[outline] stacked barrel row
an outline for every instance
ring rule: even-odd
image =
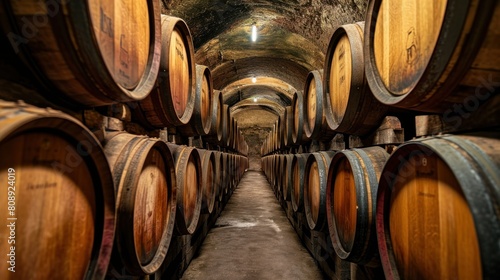
[[[84,5],[85,13],[81,14],[82,7],[71,3],[50,3],[48,8],[39,11],[30,4],[33,0],[18,1],[9,1],[2,7],[1,12],[7,20],[1,25],[16,53],[37,78],[45,97],[57,105],[71,109],[82,109],[121,103],[126,104],[132,115],[131,119],[149,131],[157,129],[175,128],[175,133],[185,137],[205,137],[207,142],[213,145],[240,149],[244,153],[246,143],[231,126],[229,133],[223,137],[224,122],[229,124],[231,117],[224,111],[221,91],[214,90],[210,68],[195,64],[193,42],[189,28],[182,19],[160,14],[160,5],[155,1],[146,1],[137,4],[133,1],[107,4],[102,1],[90,1]],[[37,33],[35,38],[26,39],[26,29]],[[62,21],[65,28],[59,28]]]
[[[278,154],[262,157],[262,167],[278,199],[291,207],[295,213],[304,215],[310,230],[319,231],[327,228],[336,254],[342,259],[362,265],[376,266],[382,264],[387,278],[411,278],[424,274],[439,277],[468,277],[487,276],[498,271],[497,240],[500,226],[497,214],[500,166],[497,148],[500,142],[498,133],[480,133],[472,135],[449,135],[419,139],[403,144],[391,155],[379,146],[339,151],[326,151],[304,154]],[[423,235],[430,227],[435,235]],[[452,255],[459,258],[448,258]]]
[[[8,259],[0,264],[0,279],[103,279],[112,269],[125,277],[153,274],[163,265],[174,236],[193,235],[201,226],[200,217],[205,214],[217,217],[216,207],[220,209],[248,166],[247,146],[235,122],[225,109],[220,91],[213,90],[210,70],[205,66],[195,64],[192,38],[186,23],[181,19],[160,14],[160,1],[44,1],[5,1],[0,5],[1,27],[18,59],[16,63],[31,72],[37,93],[44,98],[22,96],[27,103],[43,107],[53,104],[64,112],[0,100],[0,181],[10,184],[0,201],[10,212],[2,211],[1,219],[12,221],[9,230],[0,230],[0,250],[9,254]],[[114,104],[122,104],[126,111],[121,120],[138,124],[149,134],[160,135],[159,130],[167,128],[184,138],[201,137],[213,150],[197,148],[172,144],[153,137],[101,129],[94,131],[71,116],[82,116],[85,109],[114,113]],[[32,79],[27,76],[20,80]],[[12,99],[22,99],[16,95]]]
[[[376,130],[385,116],[413,116],[421,114],[439,114],[452,125],[461,123],[497,92],[500,69],[493,54],[499,51],[496,28],[500,25],[496,16],[500,12],[497,4],[481,0],[481,8],[464,6],[459,15],[449,12],[454,6],[444,1],[420,5],[412,4],[413,0],[393,4],[396,8],[392,9],[392,0],[370,1],[366,21],[340,26],[332,36],[326,54],[324,69],[311,71],[306,78],[304,92],[295,92],[291,104],[279,118],[262,148],[262,154],[269,154],[275,151],[286,150],[316,140],[329,141],[338,133],[366,137]],[[477,35],[467,37],[471,32]]]
[[[110,258],[114,268],[125,268],[128,273],[139,276],[154,273],[162,264],[171,242],[172,235],[194,234],[201,213],[213,214],[216,201],[220,202],[235,188],[248,165],[248,158],[238,155],[171,144],[158,139],[121,132],[107,132],[103,139],[98,139],[78,121],[59,111],[40,109],[25,105],[1,101],[0,106],[2,118],[0,129],[0,149],[2,153],[12,155],[10,162],[1,161],[1,178],[11,178],[12,186],[10,197],[15,197],[13,211],[17,231],[15,237],[17,242],[15,262],[17,266],[15,277],[30,278],[34,273],[41,278],[83,278],[89,276],[103,278]],[[12,279],[7,269],[8,264],[3,262],[2,279]],[[45,260],[42,264],[38,261],[43,255]],[[2,201],[8,204],[7,199],[2,195]],[[64,262],[72,265],[60,264],[61,257]],[[52,259],[46,256],[59,256]],[[8,219],[5,212],[2,217]]]
[[[466,133],[459,130],[453,135],[428,136],[407,141],[395,149],[383,145],[336,151],[320,151],[308,153],[293,153],[300,144],[306,152],[309,141],[329,141],[337,134],[367,137],[377,129],[385,116],[414,116],[420,114],[441,114],[445,121],[469,118],[489,98],[493,99],[498,91],[498,84],[492,81],[500,80],[497,56],[491,54],[499,51],[498,35],[500,9],[498,1],[479,1],[460,6],[448,1],[406,1],[374,0],[369,3],[366,21],[339,27],[334,33],[327,51],[324,70],[309,72],[303,94],[297,91],[290,106],[279,118],[262,147],[262,166],[274,191],[284,207],[294,209],[292,219],[304,215],[309,231],[328,231],[335,254],[341,259],[366,267],[382,266],[386,279],[494,279],[499,273],[500,253],[500,217],[498,210],[500,203],[500,137],[495,120],[489,120],[491,129],[485,132],[479,122]]]

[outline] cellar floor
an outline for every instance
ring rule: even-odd
[[[242,279],[324,279],[321,272],[299,239],[274,195],[272,190],[263,173],[255,171],[247,171],[241,181],[215,225],[208,234],[198,254],[192,261],[182,278],[183,280],[196,279],[223,279],[227,280]]]

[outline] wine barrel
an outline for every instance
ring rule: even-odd
[[[5,186],[0,201],[5,208],[0,214],[2,221],[13,227],[3,225],[0,236],[3,240],[0,244],[1,251],[6,253],[4,259],[0,264],[0,279],[104,279],[110,258],[115,230],[115,197],[112,176],[101,145],[91,132],[75,119],[61,112],[49,109],[40,109],[20,103],[0,101],[0,178]],[[8,244],[10,236],[15,236],[15,243]],[[14,257],[7,255],[12,253],[11,246],[15,247]],[[15,265],[15,274],[7,269]]]
[[[194,49],[191,35],[188,26],[182,19],[165,15],[161,15],[161,32],[162,40],[160,71],[156,84],[156,88],[145,99],[135,103],[129,104],[133,112],[134,118],[140,123],[145,126],[153,128],[160,128],[177,126],[181,126],[187,124],[191,118],[194,110],[196,73],[194,61]]]
[[[429,138],[408,142],[399,147],[391,156],[383,169],[378,188],[376,221],[379,250],[385,274],[388,279],[496,279],[500,273],[500,216],[498,212],[500,205],[500,154],[498,149],[500,136],[497,132],[472,135],[453,136],[449,135]]]
[[[309,228],[312,230],[321,230],[326,223],[326,191],[329,166],[331,162],[334,152],[318,152],[310,154],[304,168],[304,179],[303,196],[305,213]]]
[[[293,187],[293,171],[292,166],[294,155],[289,154],[291,155],[285,155],[285,161],[283,171],[282,192],[283,199],[286,201],[290,201],[291,199],[291,190]]]
[[[281,149],[285,149],[285,139],[286,119],[287,118],[286,111],[286,107],[285,110],[284,109],[283,113],[279,114],[277,122],[277,136],[278,148]]]
[[[305,177],[305,165],[309,154],[295,154],[292,161],[293,183],[293,187],[291,190],[291,197],[292,207],[295,213],[303,210],[304,185]]]
[[[224,193],[223,188],[223,161],[222,154],[224,153],[220,152],[214,151],[215,161],[215,177],[217,198],[219,202],[221,202],[223,198]]]
[[[180,235],[188,235],[193,234],[197,227],[201,212],[202,200],[202,174],[200,156],[198,152],[195,148],[184,146],[180,146],[172,144],[167,144],[173,152],[175,163],[177,194],[176,228],[176,233]]]
[[[365,45],[364,49],[366,74],[369,85],[376,98],[385,104],[401,108],[429,112],[442,113],[454,107],[454,103],[464,105],[471,97],[479,102],[486,94],[478,92],[485,88],[492,93],[497,85],[493,81],[500,81],[500,67],[497,59],[499,50],[497,29],[500,24],[500,6],[498,2],[483,0],[462,2],[458,1],[428,1],[408,0],[401,1],[385,0],[372,0],[369,4],[365,32]],[[454,91],[458,85],[468,86],[478,89],[475,95],[461,95],[462,91]]]
[[[98,1],[72,2],[51,1],[43,4],[43,9],[38,5],[40,1],[32,0],[6,1],[0,8],[0,16],[5,19],[3,23],[7,36],[15,51],[46,87],[58,93],[50,99],[61,99],[60,93],[65,95],[72,103],[87,107],[107,105],[119,102],[127,102],[145,98],[153,88],[158,75],[161,45],[160,36],[160,4],[156,1],[147,1],[137,2],[132,0],[117,2]]]
[[[275,163],[274,178],[274,186],[273,188],[276,196],[278,197],[280,192],[281,184],[282,164],[283,155],[278,154],[275,158],[276,165]]]
[[[216,196],[217,180],[216,165],[214,152],[206,150],[201,149],[197,149],[201,159],[202,181],[202,212],[211,214],[213,212],[215,203]]]
[[[286,106],[284,116],[284,128],[283,139],[283,143],[285,147],[292,147],[293,145],[293,139],[292,134],[293,128],[294,122],[293,124],[294,119],[293,114],[293,110],[291,106]]]
[[[303,95],[301,92],[295,92],[293,96],[292,102],[293,116],[292,140],[295,145],[299,145],[304,143],[308,141],[309,139],[306,134],[304,130],[304,115],[305,117]]]
[[[218,145],[222,142],[223,124],[223,116],[224,112],[222,91],[214,90],[212,91],[213,95],[211,99],[212,99],[211,118],[210,127],[209,131],[207,135],[202,138],[213,145]]]
[[[222,157],[223,167],[222,169],[223,173],[223,181],[222,179],[223,185],[222,183],[223,189],[222,187],[224,196],[225,195],[229,192],[229,188],[230,182],[229,184],[230,177],[229,168],[229,154],[227,153],[222,153]]]
[[[325,114],[329,129],[342,133],[354,135],[366,135],[378,127],[382,121],[388,110],[387,106],[381,104],[372,94],[365,78],[364,71],[363,40],[364,22],[359,22],[354,24],[343,25],[336,29],[331,38],[329,46],[327,50],[324,72],[325,108]]]
[[[176,178],[173,160],[170,149],[163,141],[142,136],[133,135],[123,132],[106,133],[104,150],[112,171],[114,183],[116,188],[117,204],[116,231],[114,250],[114,264],[121,262],[117,267],[125,267],[127,271],[133,275],[140,276],[154,273],[164,261],[173,234],[176,211]]]
[[[282,195],[283,187],[284,171],[283,173],[285,160],[285,155],[278,155],[277,159],[276,178],[276,185],[275,189],[277,198],[278,198],[279,200]]]
[[[230,193],[234,188],[234,175],[235,177],[234,170],[234,155],[232,154],[228,154],[228,193]]]
[[[323,87],[323,70],[314,70],[308,74],[304,90],[304,114],[305,112],[304,130],[306,137],[312,140],[330,140],[334,135],[333,131],[329,129],[326,116],[329,112],[325,110],[325,104],[324,106],[325,99]]]
[[[202,192],[203,196],[202,203],[202,208],[201,208],[204,213],[212,214],[214,209],[215,201],[217,194],[217,175],[215,157],[215,152],[211,151],[198,149],[201,159],[202,181]]]
[[[213,104],[212,100],[213,84],[210,70],[207,66],[201,65],[196,65],[196,78],[194,104],[193,112],[188,124],[178,127],[178,131],[183,135],[188,137],[197,136],[202,136],[206,135],[210,132],[212,119],[212,112],[211,112]],[[212,120],[217,122],[217,119]]]
[[[229,136],[230,128],[230,123],[231,119],[230,108],[227,104],[224,104],[223,107],[223,111],[222,132],[222,140],[221,142],[222,146],[226,147]]]
[[[231,116],[229,120],[228,135],[228,137],[226,143],[226,147],[227,147],[232,150],[234,150],[234,145],[235,137],[237,126],[237,121],[232,114],[230,114]]]
[[[376,200],[379,180],[382,169],[389,156],[385,149],[378,147],[338,151],[333,158],[328,173],[326,197],[327,220],[331,239],[336,253],[341,259],[364,265],[374,261],[378,253],[375,224]]]

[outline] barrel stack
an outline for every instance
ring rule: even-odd
[[[495,209],[499,207],[500,168],[498,147],[500,139],[498,118],[492,116],[498,113],[498,86],[485,80],[500,80],[496,52],[499,47],[494,28],[498,28],[499,3],[495,1],[479,1],[473,5],[458,5],[453,1],[408,1],[370,0],[365,21],[342,25],[332,35],[322,70],[312,70],[305,79],[305,91],[295,93],[291,101],[291,142],[288,133],[280,134],[280,123],[276,123],[261,148],[263,170],[295,230],[323,269],[336,277],[403,279],[494,279],[499,272],[500,217]]]
[[[191,33],[185,21],[179,18],[161,14],[159,1],[117,1],[57,2],[58,13],[49,5],[40,11],[37,0],[7,1],[0,6],[1,30],[9,36],[22,30],[27,16],[45,20],[37,30],[37,36],[20,44],[6,46],[15,57],[14,61],[27,69],[34,80],[36,96],[12,96],[12,100],[25,99],[17,102],[0,101],[0,149],[10,160],[0,160],[0,178],[11,178],[13,189],[10,197],[16,201],[16,241],[24,245],[16,247],[16,273],[9,273],[7,261],[0,264],[0,279],[125,279],[184,270],[187,266],[186,256],[197,249],[216,220],[248,166],[248,146],[230,110],[224,111],[223,94],[214,88],[210,70],[207,66],[196,64]],[[9,204],[6,196],[0,196],[4,205]],[[8,252],[5,241],[0,248]],[[228,128],[223,121],[233,125]],[[7,221],[6,212],[1,215]]]

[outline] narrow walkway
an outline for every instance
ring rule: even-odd
[[[301,243],[293,228],[290,224],[283,210],[276,199],[263,173],[255,171],[247,171],[216,223],[215,227],[209,232],[201,248],[198,256],[194,258],[183,276],[182,280],[199,279],[229,280],[242,279],[323,279],[321,272],[310,255]]]

